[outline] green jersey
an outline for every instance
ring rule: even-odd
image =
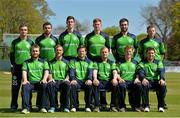
[[[129,81],[133,81],[136,77],[137,73],[136,70],[137,66],[137,62],[134,60],[130,61],[128,61],[121,63],[117,64],[117,68],[118,72],[119,73],[121,78],[124,80]]]
[[[91,61],[87,58],[86,58],[83,60],[82,60],[78,58],[74,59],[76,60],[71,60],[70,63],[70,76],[71,80],[73,80],[77,79],[78,80],[85,81],[89,79],[90,80],[92,80],[92,74],[93,62]]]
[[[34,44],[32,40],[28,38],[26,40],[24,39],[20,39],[20,37],[12,41],[10,53],[10,60],[12,65],[16,65],[15,64],[19,65],[23,64],[24,61],[32,57],[30,55],[31,46]]]
[[[144,60],[146,57],[146,49],[150,47],[155,49],[155,59],[159,60],[163,60],[160,58],[162,57],[160,56],[165,54],[165,49],[163,41],[160,39],[154,38],[153,40],[151,37],[151,39],[147,37],[147,38],[144,39],[140,41],[139,47],[138,52],[139,50],[139,53]]]
[[[153,62],[149,62],[146,60],[143,61],[142,60],[138,66],[139,73],[140,77],[140,79],[142,79],[146,78],[148,80],[155,80],[164,79],[164,72],[165,74],[164,70],[166,69],[164,69],[162,61],[154,60]]]
[[[109,48],[110,47],[109,44],[109,37],[106,33],[102,32],[99,33],[101,34],[95,34],[94,30],[93,32],[89,33],[85,38],[85,44],[87,48],[88,51],[87,54],[90,59],[94,57],[100,57],[100,52],[101,48],[105,46]]]
[[[37,40],[36,38],[35,43],[39,45],[40,47],[40,57],[48,61],[52,60],[53,58],[54,60],[55,54],[55,47],[57,43],[57,41],[58,41],[56,37],[52,35],[49,36],[51,37],[45,37],[45,36],[43,33],[41,36],[37,37]]]
[[[66,31],[61,34],[60,33],[59,40],[59,44],[63,46],[64,52],[64,57],[73,57],[73,58],[77,57],[77,50],[80,45],[84,45],[84,40],[82,36],[79,32],[75,31],[71,32],[73,33],[68,33],[67,29]]]
[[[32,60],[34,59],[29,59],[27,60],[23,63],[23,65],[22,70],[27,72],[27,77],[29,82],[32,83],[36,83],[42,80],[44,75],[43,75],[45,70],[49,70],[49,66],[47,62],[42,59]]]
[[[99,71],[98,72],[97,75],[99,80],[110,81],[108,80],[112,79],[112,71],[115,70],[116,70],[116,64],[112,61],[108,59],[107,62],[102,61],[100,62],[94,62],[94,66],[93,66],[95,70]]]
[[[68,61],[63,58],[60,60],[56,60],[56,58],[53,59],[53,60],[49,62],[50,69],[50,73],[51,73],[54,80],[64,80],[66,77],[68,73],[69,68],[68,65]]]
[[[128,35],[122,35],[124,34],[120,33],[116,35],[115,35],[112,40],[112,49],[116,51],[116,53],[115,57],[117,60],[118,62],[120,59],[124,59],[125,51],[126,50],[124,50],[126,46],[131,46],[135,48],[136,50],[138,47],[138,40],[137,40],[135,35],[130,33],[126,34]]]

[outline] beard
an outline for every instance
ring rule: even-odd
[[[123,28],[122,27],[121,32],[127,32],[128,30],[128,28]]]

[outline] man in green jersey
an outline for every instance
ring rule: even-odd
[[[126,90],[128,90],[128,94],[129,94],[131,98],[129,98],[129,102],[132,108],[132,110],[139,112],[140,112],[140,107],[141,95],[141,91],[142,87],[141,86],[141,82],[138,77],[137,66],[137,61],[136,61],[132,59],[134,50],[135,49],[131,46],[126,46],[125,49],[125,61],[117,64],[117,68],[119,75],[118,79],[119,85],[118,84],[119,94],[119,111],[124,112],[125,112],[126,108],[125,100],[126,96]]]
[[[31,58],[27,60],[23,63],[22,70],[22,79],[23,77],[22,84],[22,113],[26,114],[29,113],[30,113],[31,105],[30,107],[31,96],[32,90],[36,90],[37,91],[39,95],[41,100],[39,104],[40,106],[39,105],[40,112],[46,113],[47,112],[46,108],[47,108],[46,104],[47,104],[47,93],[46,89],[47,83],[47,79],[49,75],[49,67],[48,63],[44,60],[39,58],[40,51],[40,47],[36,44],[32,46],[31,51]]]
[[[80,33],[80,32],[74,30],[75,20],[76,19],[72,16],[68,16],[66,20],[67,28],[64,32],[60,34],[59,39],[59,44],[63,46],[64,52],[63,57],[64,55],[64,58],[70,61],[71,59],[75,59],[77,56],[77,49],[79,46],[84,44],[84,40],[81,34]]]
[[[57,45],[58,41],[58,39],[54,36],[52,34],[52,24],[49,22],[45,22],[43,25],[43,27],[44,33],[40,36],[36,38],[35,43],[39,45],[40,47],[40,58],[42,58],[48,61],[52,60],[53,58],[54,60],[55,54],[55,46]]]
[[[34,44],[32,40],[27,36],[28,30],[28,29],[27,25],[23,24],[19,26],[20,36],[16,39],[12,41],[10,53],[10,58],[12,73],[11,97],[11,110],[16,111],[18,107],[18,102],[17,104],[19,90],[21,85],[22,77],[22,65],[24,61],[30,58],[30,50],[32,45]]]
[[[94,29],[91,33],[87,34],[85,38],[85,44],[87,48],[88,52],[87,53],[88,58],[92,60],[93,61],[101,60],[101,56],[100,52],[101,48],[105,46],[109,48],[109,38],[108,34],[105,34],[107,33],[101,31],[102,23],[101,19],[97,18],[96,17],[93,21],[93,25]]]
[[[120,18],[119,24],[121,31],[121,32],[115,35],[112,40],[112,44],[111,48],[112,46],[114,56],[117,62],[123,62],[125,60],[124,56],[125,58],[124,54],[125,56],[125,52],[124,48],[128,45],[133,46],[135,49],[135,53],[136,55],[136,51],[138,47],[138,40],[137,40],[135,35],[131,33],[128,32],[128,29],[129,23],[128,19],[124,18],[122,18],[121,20]]]
[[[69,73],[68,61],[62,56],[63,52],[63,48],[62,46],[58,44],[56,47],[56,57],[52,60],[49,63],[50,68],[50,72],[48,84],[48,88],[50,103],[50,109],[47,111],[53,113],[55,111],[55,107],[57,110],[58,104],[56,104],[57,96],[57,92],[59,91],[61,92],[60,99],[60,108],[65,112],[69,112],[69,106],[70,108],[69,102],[69,98],[70,98],[69,94],[70,92],[70,88]]]
[[[139,66],[139,75],[142,82],[143,91],[142,98],[144,109],[145,112],[149,112],[150,111],[149,106],[149,90],[151,89],[156,91],[157,98],[158,104],[158,111],[160,112],[164,112],[164,107],[165,103],[164,100],[166,92],[166,85],[164,75],[165,74],[163,65],[162,61],[156,60],[155,57],[155,49],[153,48],[147,48],[146,51],[147,58],[140,63]]]
[[[165,52],[166,51],[164,45],[164,41],[163,43],[162,39],[156,37],[156,29],[154,25],[149,25],[147,28],[147,32],[148,34],[146,38],[140,41],[138,50],[139,54],[140,55],[142,60],[143,60],[147,57],[146,52],[147,48],[151,47],[155,49],[155,59],[158,60],[162,60],[162,61],[164,60]],[[166,102],[165,104],[165,108],[167,108]],[[167,90],[166,91],[167,93]]]
[[[85,93],[84,97],[85,101],[85,111],[87,112],[91,112],[90,105],[91,101],[92,83],[92,70],[93,62],[90,61],[86,56],[87,50],[86,52],[86,47],[82,46],[81,45],[78,49],[78,56],[75,60],[71,60],[70,63],[70,74],[69,74],[71,81],[71,98],[72,102],[71,107],[71,112],[76,112],[76,110],[78,107],[78,89],[83,89]]]
[[[99,95],[100,93],[100,89],[110,90],[111,92],[111,104],[110,106],[112,111],[117,112],[117,109],[115,108],[116,94],[116,89],[117,81],[114,80],[117,80],[117,75],[116,66],[115,62],[112,61],[108,59],[109,51],[110,50],[106,47],[102,47],[104,48],[101,48],[101,61],[95,62],[94,62],[93,79],[93,85],[95,97],[95,107],[94,111],[96,112],[100,112],[99,105],[100,107],[100,102],[99,98],[102,100],[106,102],[106,91],[101,91],[105,95],[101,96]],[[101,98],[99,97],[103,97],[104,98]],[[115,81],[112,81],[113,80]]]
[[[156,31],[155,26],[151,25],[147,27],[147,32],[148,34],[146,38],[140,41],[139,46],[139,47],[138,51],[142,59],[145,59],[147,55],[146,56],[146,52],[147,48],[151,47],[155,49],[155,59],[159,60],[163,60],[164,59],[165,49],[164,44],[162,40],[162,39],[156,37],[155,34],[156,36]]]

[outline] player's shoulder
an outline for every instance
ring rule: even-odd
[[[11,44],[15,44],[19,42],[20,41],[21,41],[20,37],[19,37],[15,39],[14,39]]]
[[[93,30],[92,32],[88,33],[85,38],[88,39],[96,34],[94,32]]]
[[[82,37],[81,33],[78,31],[74,30],[73,32],[76,36],[81,37]]]
[[[101,31],[100,34],[105,37],[109,37],[109,35],[105,32]]]
[[[68,34],[67,29],[58,36],[61,37],[61,38],[67,35]]]
[[[113,36],[113,40],[116,40],[122,36],[122,34],[120,33],[118,33]]]
[[[128,32],[128,34],[127,35],[132,38],[135,39],[136,39],[136,35]]]

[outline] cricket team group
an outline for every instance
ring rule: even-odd
[[[36,105],[39,111],[45,113],[47,112],[52,113],[59,111],[66,112],[75,112],[79,110],[80,106],[79,97],[78,93],[83,90],[84,94],[85,108],[85,112],[97,112],[110,110],[112,112],[123,112],[127,111],[126,94],[128,92],[129,104],[132,110],[138,112],[142,111],[146,112],[150,112],[149,93],[150,90],[155,91],[157,96],[157,107],[159,112],[164,112],[166,107],[165,98],[167,90],[164,74],[165,74],[164,62],[163,62],[165,51],[164,43],[160,38],[156,37],[156,31],[155,26],[151,25],[147,27],[147,37],[139,42],[135,35],[128,32],[129,21],[125,18],[120,19],[119,24],[120,32],[111,39],[109,38],[108,34],[102,31],[102,20],[96,17],[93,21],[93,31],[84,37],[82,36],[80,32],[74,30],[75,22],[75,18],[72,16],[68,16],[66,20],[67,29],[59,35],[59,38],[52,35],[52,24],[46,21],[43,25],[43,32],[41,36],[37,37],[34,41],[28,37],[28,26],[22,23],[19,27],[20,36],[12,41],[10,55],[12,78],[11,101],[11,111],[17,111],[18,107],[18,94],[21,87],[22,105],[22,113],[26,114],[31,112],[32,106],[32,92],[37,92]],[[107,91],[111,93],[109,108],[106,98]],[[115,58],[115,62],[109,59],[110,49]],[[139,58],[133,58],[138,55],[139,55]],[[58,96],[58,92],[60,92],[60,96]]]

